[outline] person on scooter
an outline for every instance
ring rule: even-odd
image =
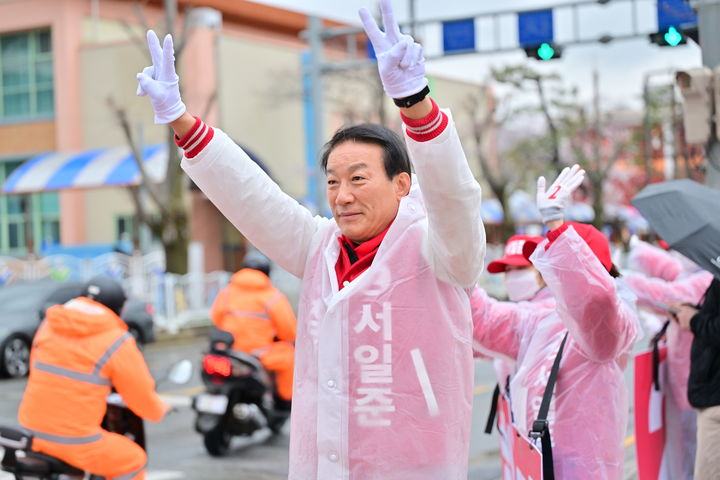
[[[287,298],[273,286],[269,277],[271,265],[269,260],[258,251],[252,250],[246,255],[243,268],[234,274],[229,285],[220,292],[212,305],[211,318],[217,328],[230,332],[234,337],[233,349],[257,356],[266,368],[275,374],[276,394],[279,400],[278,407],[289,409],[292,393],[294,361],[294,346],[297,323],[295,315]]]
[[[112,479],[145,479],[146,452],[127,437],[106,431],[100,427],[107,408],[106,399],[113,387],[131,410],[144,419],[157,422],[172,408],[158,396],[144,359],[126,325],[119,316],[127,297],[118,281],[106,276],[96,276],[86,283],[80,296],[62,305],[53,306],[47,310],[46,319],[40,327],[33,341],[29,379],[18,413],[19,424],[33,432],[33,450],[52,456],[85,471]]]

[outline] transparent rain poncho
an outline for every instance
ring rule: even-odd
[[[485,236],[480,214],[481,189],[471,174],[451,118],[446,130],[437,137],[422,143],[406,139],[417,178],[408,196],[401,199],[400,208],[369,269],[339,290],[334,266],[338,260],[340,231],[334,221],[315,217],[284,193],[219,129],[205,149],[193,159],[183,159],[183,168],[220,210],[261,252],[303,281],[298,318],[290,444],[290,479],[466,480],[473,387],[472,333],[468,289],[480,276],[485,249]]]
[[[520,431],[529,432],[537,415],[551,368],[563,337],[569,331],[569,336],[561,364],[549,415],[556,478],[563,480],[590,478],[594,480],[621,480],[624,461],[623,441],[628,419],[628,395],[623,376],[636,337],[638,324],[633,295],[620,280],[613,279],[573,228],[569,227],[545,250],[546,242],[540,243],[530,260],[541,273],[556,301],[555,309],[512,308],[510,303],[491,301],[480,288],[474,291],[471,300],[475,329],[474,340],[488,352],[517,360],[517,370],[510,383],[510,396],[514,420]]]

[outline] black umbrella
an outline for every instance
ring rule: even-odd
[[[703,185],[688,179],[683,179],[649,185],[632,199],[633,204],[647,220],[654,231],[673,248],[713,274],[716,278],[720,279],[720,191]]]

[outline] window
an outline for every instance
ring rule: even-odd
[[[50,117],[54,114],[54,99],[51,36],[49,29],[0,35],[0,121],[4,120],[8,121]]]
[[[120,215],[116,217],[116,241],[120,241],[132,236],[134,229],[133,215]]]
[[[22,254],[27,252],[30,246],[37,253],[41,253],[43,248],[50,245],[58,244],[60,240],[60,216],[59,195],[55,191],[35,194],[19,195],[0,195],[0,254]],[[7,161],[0,164],[0,184],[3,184],[13,170],[23,163],[21,161]]]

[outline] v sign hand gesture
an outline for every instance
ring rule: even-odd
[[[164,40],[162,48],[157,35],[151,29],[147,33],[147,41],[153,65],[145,68],[142,72],[137,74],[138,83],[137,96],[149,96],[155,115],[155,124],[169,124],[179,118],[186,110],[179,93],[179,78],[175,71],[175,61],[172,37],[168,34]]]
[[[548,190],[546,190],[546,181],[543,176],[539,177],[537,183],[537,204],[543,223],[564,218],[564,211],[569,205],[572,199],[572,193],[584,180],[585,172],[577,164],[570,167],[564,168],[558,177]]]
[[[392,98],[399,99],[411,96],[423,90],[428,84],[425,74],[425,62],[422,46],[414,41],[412,37],[401,32],[395,17],[390,0],[380,0],[380,6],[385,33],[381,30],[368,10],[364,8],[360,9],[359,14],[366,33],[372,44],[376,54],[379,72],[385,92]]]

